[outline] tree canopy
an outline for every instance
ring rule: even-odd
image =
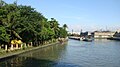
[[[3,1],[1,1],[0,4],[0,43],[5,43],[5,42],[9,43],[12,40],[18,38],[16,39],[21,39],[22,41],[26,43],[31,42],[41,41],[42,42],[53,39],[56,39],[60,37],[67,37],[67,32],[66,30],[67,26],[66,24],[61,27],[60,28],[58,21],[54,18],[50,18],[52,19],[48,21],[48,19],[42,15],[42,14],[38,12],[33,8],[31,6],[17,5],[17,3],[9,4],[8,4]]]

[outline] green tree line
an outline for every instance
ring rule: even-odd
[[[44,43],[46,41],[52,40],[54,39],[63,38],[67,37],[67,32],[66,30],[67,26],[65,23],[62,28],[61,26],[60,28],[58,21],[56,19],[52,18],[50,19],[52,20],[49,20],[42,15],[42,14],[38,12],[33,8],[30,6],[22,5],[18,5],[14,2],[13,4],[8,4],[3,1],[1,1],[0,4],[0,44],[10,44],[11,40],[13,40],[17,38],[17,39],[21,39],[22,41],[26,43],[33,42],[33,43],[37,42]]]

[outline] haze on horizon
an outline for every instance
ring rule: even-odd
[[[68,30],[71,31],[72,31],[72,29],[75,31],[80,31],[81,29],[85,31],[89,31],[102,30],[100,29],[105,30],[115,30],[113,31],[120,29],[120,0],[18,0],[17,3],[17,4],[28,5],[34,8],[39,12],[43,14],[44,16],[48,18],[52,18],[52,17],[58,20],[61,26],[64,24],[67,24],[68,26]],[[8,3],[12,3],[16,0],[3,0]]]

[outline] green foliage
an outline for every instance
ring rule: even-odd
[[[67,32],[64,28],[60,28],[59,35],[60,38],[66,38],[67,36]]]
[[[52,17],[50,21],[49,21],[40,13],[35,10],[35,9],[30,6],[17,5],[17,3],[9,4],[8,4],[3,1],[2,2],[1,4],[0,2],[1,7],[0,5],[0,26],[1,24],[0,29],[0,40],[1,42],[5,42],[9,43],[10,41],[10,40],[18,38],[18,39],[22,39],[22,41],[26,43],[40,41],[42,42],[50,40],[60,38],[58,37],[62,37],[62,38],[67,36],[67,32],[66,30],[67,26],[66,24],[62,27],[64,28],[59,27],[59,24],[57,20],[53,18]]]
[[[9,34],[7,34],[5,27],[1,26],[0,27],[0,44],[9,42],[10,41]]]
[[[64,29],[68,28],[68,27],[65,23],[63,26]]]

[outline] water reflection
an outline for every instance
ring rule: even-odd
[[[47,59],[55,61],[59,60],[61,57],[62,59],[62,57],[64,54],[66,50],[67,43],[65,44],[59,44],[47,47],[48,48],[43,48],[38,50],[32,51],[21,55],[19,56],[32,57],[38,59],[42,59],[40,58],[44,59]]]
[[[8,60],[4,62],[0,63],[0,66],[3,67],[80,67],[80,66],[68,63],[56,62],[48,60],[41,59],[37,59],[29,57],[18,57],[14,58],[10,60]]]
[[[59,62],[59,61],[63,56],[66,50],[67,43],[65,44],[61,44],[55,45],[45,48],[40,49],[26,53],[25,53],[13,58],[0,62],[0,66],[5,67],[80,67],[80,66],[73,64],[69,63]]]
[[[29,57],[17,57],[15,58],[11,59],[13,60],[7,60],[6,62],[2,62],[0,65],[2,67],[80,67],[80,66],[72,64],[59,62],[58,62],[47,60],[42,59],[44,60],[41,59],[37,59]]]

